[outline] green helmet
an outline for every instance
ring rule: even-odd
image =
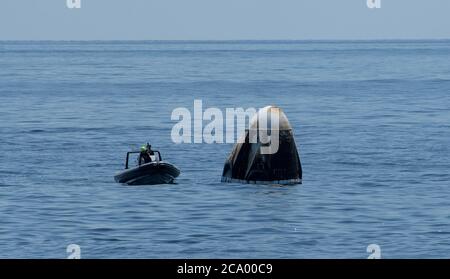
[[[142,145],[140,149],[142,153],[143,152],[147,151],[147,147],[144,145],[143,147]]]

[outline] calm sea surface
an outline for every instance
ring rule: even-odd
[[[378,243],[383,258],[449,258],[450,251],[450,41],[296,42],[0,42],[0,258],[66,258],[66,246],[72,243],[80,245],[82,258],[208,258],[212,257],[257,258],[367,258],[366,246]],[[283,108],[293,127],[304,170],[304,185],[285,187],[220,183],[222,166],[233,144],[172,144],[170,133],[175,121],[171,120],[172,109],[185,106],[192,111],[194,99],[202,99],[204,108],[259,107],[274,104]],[[148,141],[183,172],[175,185],[132,187],[115,184],[113,176],[123,168],[125,152]]]

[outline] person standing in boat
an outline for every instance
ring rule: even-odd
[[[147,144],[141,147],[141,150],[139,156],[139,165],[148,163],[152,162],[152,157],[150,156],[154,156],[154,152],[151,150],[151,146],[148,142]]]

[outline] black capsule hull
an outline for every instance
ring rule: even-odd
[[[130,185],[146,185],[165,184],[172,183],[176,177],[178,177],[180,173],[179,169],[173,165],[167,162],[152,162],[130,169],[128,169],[120,173],[115,176],[115,181],[119,183]]]
[[[261,184],[278,184],[289,185],[302,183],[302,168],[294,137],[292,128],[286,116],[279,107],[269,106],[260,110],[256,116],[251,119],[249,127],[245,133],[244,141],[236,143],[225,163],[222,176],[222,182]],[[261,132],[268,134],[268,130],[272,136],[278,136],[278,141],[269,142],[277,148],[268,149],[269,144],[263,144],[260,139]],[[250,141],[250,129],[258,134],[255,142],[254,136]]]
[[[236,144],[225,163],[221,181],[223,182],[257,184],[276,184],[287,185],[302,184],[302,168],[294,139],[291,131],[280,131],[280,143],[278,152],[275,154],[260,154],[261,143],[252,144],[248,142],[248,132],[247,130],[246,141],[247,142]]]

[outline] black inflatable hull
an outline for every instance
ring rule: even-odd
[[[115,176],[115,182],[131,185],[146,185],[165,184],[172,183],[176,177],[178,177],[180,173],[179,169],[173,165],[169,163],[163,162],[152,162],[130,169],[126,170],[120,173]]]

